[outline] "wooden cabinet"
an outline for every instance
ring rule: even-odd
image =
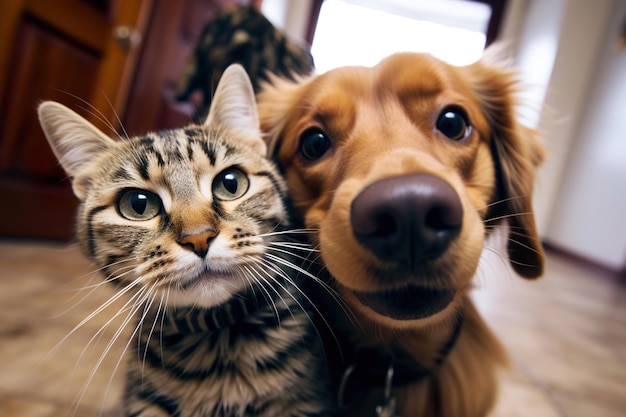
[[[120,130],[120,121],[133,133],[183,125],[189,121],[192,110],[172,101],[173,84],[203,26],[219,8],[232,3],[250,3],[245,1],[223,0],[1,0],[0,5],[0,237],[70,239],[74,232],[74,215],[77,202],[71,191],[70,184],[49,148],[37,121],[36,106],[43,100],[55,100],[65,104],[82,114],[105,132],[115,136]]]
[[[0,5],[0,135],[0,236],[38,237],[66,239],[72,235],[76,202],[63,172],[49,149],[37,120],[36,105],[43,100],[50,99],[66,103],[84,115],[101,128],[106,129],[109,121],[115,125],[113,113],[123,111],[129,81],[135,67],[136,47],[122,47],[113,35],[115,29],[123,26],[142,32],[150,12],[151,0],[120,1],[38,0],[4,0]]]

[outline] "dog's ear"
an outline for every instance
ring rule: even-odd
[[[272,74],[268,74],[269,81],[260,83],[260,91],[257,95],[257,104],[261,128],[268,150],[268,156],[273,157],[277,150],[281,135],[285,127],[286,122],[291,118],[293,111],[300,109],[302,105],[299,101],[301,96],[300,92],[304,87],[305,81],[304,77],[294,76],[295,81]]]
[[[533,187],[536,168],[543,160],[545,152],[538,139],[538,132],[517,122],[516,111],[517,80],[514,73],[492,66],[487,66],[481,61],[464,68],[468,73],[474,90],[491,128],[491,148],[497,175],[496,194],[488,212],[488,225],[490,218],[492,224],[507,220],[509,227],[509,235],[507,249],[511,265],[517,273],[526,278],[535,278],[542,275],[544,266],[544,254],[536,228],[532,204]]]

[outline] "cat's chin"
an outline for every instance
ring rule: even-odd
[[[208,275],[201,275],[194,279],[185,283],[179,287],[173,287],[168,289],[168,293],[165,298],[169,307],[188,307],[192,306],[196,307],[209,308],[219,305],[229,300],[238,293],[245,289],[246,282],[238,276],[223,274],[221,275],[212,274]]]

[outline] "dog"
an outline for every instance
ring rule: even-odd
[[[522,125],[516,118],[518,83],[514,73],[483,61],[457,68],[426,54],[402,53],[390,56],[373,67],[344,67],[294,81],[273,77],[257,96],[261,121],[270,151],[285,174],[296,215],[303,220],[330,280],[348,308],[332,300],[319,302],[341,344],[341,355],[335,358],[338,401],[348,416],[459,417],[481,417],[487,415],[497,398],[497,369],[507,363],[507,354],[472,304],[469,294],[486,241],[501,225],[509,230],[506,252],[514,270],[523,278],[533,279],[543,274],[544,256],[536,228],[531,202],[536,168],[545,155],[536,131]]]

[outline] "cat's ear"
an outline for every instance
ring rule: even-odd
[[[217,86],[206,121],[204,125],[220,125],[241,132],[243,140],[260,154],[266,156],[267,148],[261,134],[255,96],[251,82],[244,68],[238,64],[232,64],[225,70]]]
[[[111,147],[115,146],[115,142],[78,114],[57,102],[45,101],[38,108],[39,120],[46,137],[56,157],[68,175],[72,177],[73,190],[77,197],[82,200],[85,196],[86,187],[89,183],[88,168],[92,163],[95,157]]]

